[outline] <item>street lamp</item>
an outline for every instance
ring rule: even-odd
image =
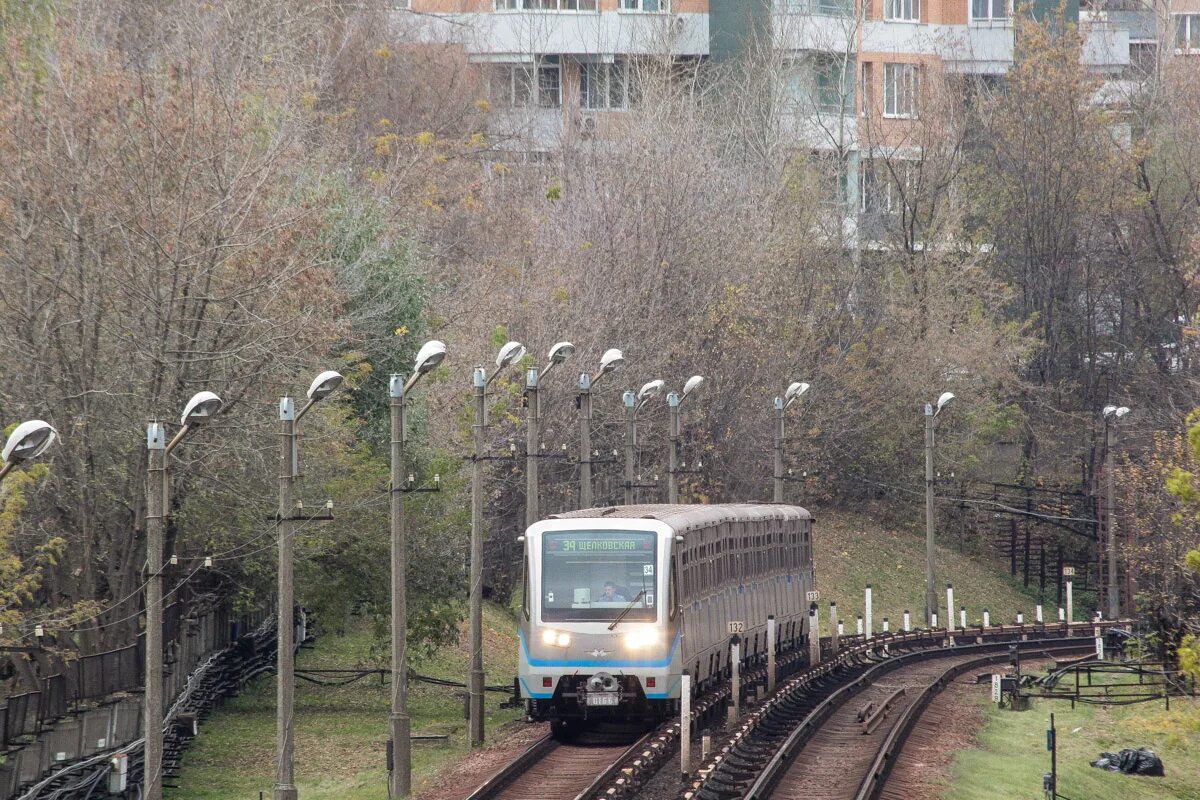
[[[578,405],[580,430],[580,508],[591,508],[593,504],[592,469],[591,457],[592,453],[590,427],[592,412],[591,391],[595,384],[605,375],[618,369],[625,361],[623,354],[618,348],[612,348],[605,351],[601,358],[599,371],[592,375],[586,372],[581,373],[579,379],[579,401]]]
[[[166,442],[165,427],[156,420],[149,423],[147,429],[148,462],[146,492],[147,577],[144,602],[146,617],[144,724],[144,757],[143,800],[162,800],[163,722],[164,711],[163,662],[163,633],[162,584],[164,524],[169,486],[166,465],[167,458],[189,433],[216,415],[222,407],[222,400],[211,391],[200,391],[188,401],[181,416],[181,429],[170,441]]]
[[[681,395],[671,392],[667,397],[670,414],[669,443],[668,502],[672,504],[678,503],[678,470],[680,427],[680,405],[689,395],[699,389],[705,379],[699,375],[694,375],[687,380]]]
[[[408,693],[406,651],[407,623],[406,588],[407,548],[403,501],[405,465],[406,416],[405,412],[407,397],[421,377],[440,364],[446,356],[446,345],[440,341],[432,340],[422,346],[416,356],[413,375],[406,382],[403,375],[392,374],[389,383],[391,436],[390,515],[391,595],[391,709],[389,717],[389,734],[393,753],[392,770],[389,776],[389,797],[398,798],[407,796],[411,790],[411,762],[410,719],[407,708]]]
[[[483,508],[484,504],[483,469],[484,432],[487,422],[486,389],[504,369],[520,361],[526,353],[526,348],[520,342],[510,341],[501,348],[495,359],[496,369],[489,377],[483,367],[477,367],[473,374],[475,417],[473,432],[471,540],[470,545],[470,615],[469,738],[471,747],[482,747],[484,738],[483,697],[482,612]]]
[[[1123,406],[1108,405],[1103,408],[1105,447],[1105,493],[1107,565],[1108,572],[1107,589],[1107,602],[1109,618],[1120,619],[1120,601],[1117,578],[1117,558],[1115,508],[1115,478],[1112,457],[1112,445],[1113,429],[1118,421],[1130,412],[1130,408]]]
[[[540,418],[540,406],[539,389],[541,381],[556,367],[566,362],[575,353],[575,346],[566,340],[554,345],[549,352],[547,365],[539,371],[535,366],[527,371],[525,392],[527,432],[526,455],[526,526],[534,525],[540,518],[539,478]]]
[[[935,566],[934,543],[935,536],[934,503],[935,482],[934,477],[934,420],[947,403],[954,399],[955,395],[949,392],[943,392],[935,404],[926,403],[924,407],[925,423],[925,472],[926,494],[926,600],[925,617],[927,625],[931,625],[938,608],[937,590],[935,584]]]
[[[302,417],[315,405],[335,392],[343,382],[343,375],[330,369],[316,376],[306,393],[307,401],[297,414],[292,397],[285,396],[280,399],[278,412],[281,425],[279,490],[276,522],[278,530],[277,643],[277,771],[273,797],[277,800],[295,800],[299,794],[294,784],[294,693],[295,689],[294,538],[296,515],[294,488],[299,469],[299,460],[296,427]]]
[[[784,466],[783,451],[785,435],[785,412],[788,407],[806,393],[810,388],[810,384],[805,382],[793,382],[787,388],[783,397],[774,397],[774,405],[776,420],[776,432],[774,446],[774,486],[773,503],[784,503]]]
[[[0,456],[5,463],[0,470],[0,482],[16,465],[36,458],[46,451],[56,439],[58,434],[54,427],[42,420],[35,419],[23,422],[16,427],[8,438]]]
[[[664,381],[656,379],[645,383],[636,394],[631,391],[624,391],[622,400],[625,411],[624,460],[624,505],[632,505],[634,501],[634,457],[636,442],[636,419],[639,412],[648,402],[661,394],[665,385]]]

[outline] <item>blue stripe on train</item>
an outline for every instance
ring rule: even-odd
[[[552,667],[565,668],[588,667],[627,668],[660,668],[670,666],[681,640],[681,632],[677,632],[668,656],[663,659],[653,660],[625,660],[577,659],[565,660],[535,659],[531,657],[523,629],[517,629],[522,649],[527,662],[532,667]]]

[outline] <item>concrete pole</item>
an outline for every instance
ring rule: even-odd
[[[681,698],[680,707],[681,711],[680,734],[680,752],[681,774],[685,778],[691,774],[691,677],[688,672],[684,671],[681,677]]]
[[[810,604],[808,620],[809,624],[809,661],[811,667],[821,663],[820,635],[819,622],[816,601]]]
[[[1073,623],[1074,621],[1073,606],[1073,580],[1066,580],[1066,615],[1068,624]]]
[[[768,658],[767,671],[767,689],[768,693],[773,693],[776,685],[776,652],[777,642],[776,621],[775,617],[772,613],[767,620],[767,654]]]
[[[295,510],[294,489],[296,465],[295,412],[294,401],[289,397],[282,397],[279,403],[280,437],[280,462],[277,519],[278,540],[277,635],[277,771],[273,797],[277,800],[295,800],[297,792],[294,782],[294,655],[294,522]]]
[[[525,524],[527,528],[540,520],[539,490],[539,470],[540,434],[539,428],[540,404],[538,380],[539,372],[534,368],[527,371],[525,392],[526,406],[526,431],[527,435],[525,464],[526,480],[526,493]]]
[[[871,584],[867,584],[865,588],[864,595],[865,631],[866,638],[872,638],[873,634],[873,627],[872,620],[873,614],[872,599],[872,588]]]
[[[1115,483],[1112,452],[1112,432],[1113,426],[1106,421],[1105,426],[1105,484],[1107,565],[1108,569],[1107,592],[1107,602],[1108,614],[1111,619],[1120,619],[1120,600],[1117,576],[1117,545],[1115,511]]]
[[[934,544],[935,539],[934,500],[935,483],[934,476],[934,413],[932,403],[925,405],[925,472],[926,494],[926,601],[925,622],[930,623],[937,609]]]
[[[147,800],[162,800],[163,724],[164,691],[163,682],[163,620],[162,573],[165,501],[167,489],[165,430],[159,422],[151,422],[147,429],[148,466],[146,488],[147,581],[145,592],[146,633],[145,658],[145,707],[143,713],[145,747],[144,752],[144,784],[143,797]]]
[[[842,632],[842,628],[841,624],[838,620],[837,606],[835,601],[830,601],[830,608],[829,608],[831,632],[831,654],[835,656],[839,650],[839,639]]]
[[[669,463],[668,486],[668,503],[673,504],[678,503],[678,487],[680,420],[680,396],[673,392],[668,394],[667,399],[669,407],[670,422],[669,431]]]
[[[948,632],[953,633],[954,629],[954,594],[952,584],[947,583],[946,589],[947,605],[947,626]]]
[[[593,508],[592,473],[592,453],[590,428],[592,415],[592,404],[590,376],[586,373],[581,373],[579,380],[580,467],[580,509]]]
[[[906,634],[911,631],[911,616],[909,610],[905,609],[903,612],[903,630]]]
[[[468,689],[469,695],[469,741],[472,748],[482,747],[484,741],[483,688],[484,681],[482,643],[482,582],[484,485],[483,456],[486,421],[486,373],[482,367],[476,367],[473,377],[475,414],[473,430],[472,493],[471,517],[469,638],[470,660]]]
[[[741,692],[740,669],[740,637],[735,634],[730,640],[731,691],[730,724],[736,724],[740,717],[740,698]]]
[[[636,395],[631,391],[624,391],[622,400],[624,408],[625,420],[624,447],[624,505],[630,505],[634,504],[634,456],[636,432],[635,413]]]
[[[391,711],[389,717],[389,732],[393,747],[393,771],[389,777],[391,797],[404,798],[411,792],[411,724],[407,706],[408,692],[406,650],[407,623],[406,588],[407,553],[403,498],[405,460],[404,445],[406,437],[404,378],[400,375],[392,375],[390,379],[391,471],[390,495],[391,583]]]
[[[784,467],[783,446],[785,434],[785,411],[783,397],[774,397],[774,406],[776,427],[774,441],[773,496],[773,502],[778,503],[784,503]]]

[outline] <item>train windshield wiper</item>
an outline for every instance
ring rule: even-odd
[[[608,630],[613,630],[633,608],[637,601],[646,595],[646,590],[642,589],[638,593],[618,615],[608,627]]]

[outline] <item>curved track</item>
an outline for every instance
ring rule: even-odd
[[[878,798],[910,798],[923,775],[903,769],[892,771],[907,739],[934,739],[938,727],[952,711],[940,706],[923,713],[932,700],[957,675],[1007,659],[1007,652],[974,653],[942,656],[905,665],[880,675],[851,699],[841,702],[810,735],[786,765],[763,777],[747,796],[777,800],[874,800]],[[1075,642],[1041,647],[1045,652],[1059,654],[1088,647],[1087,643]],[[875,723],[866,727],[864,719]]]

